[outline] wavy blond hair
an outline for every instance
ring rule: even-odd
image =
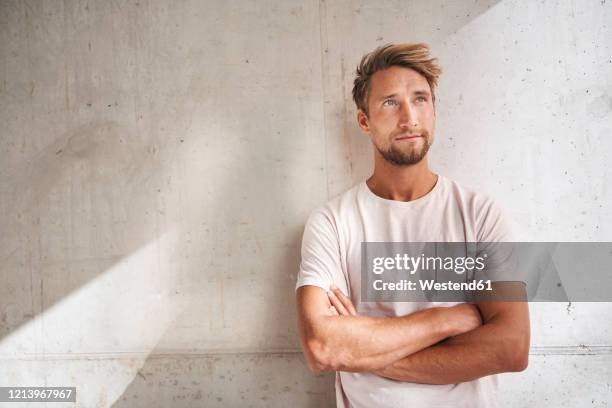
[[[399,44],[389,44],[379,47],[373,51],[363,56],[356,70],[356,75],[352,92],[353,98],[357,108],[362,110],[368,116],[368,108],[367,103],[369,95],[371,78],[376,72],[382,70],[395,66],[410,68],[422,75],[427,81],[431,90],[433,103],[435,104],[435,89],[442,71],[438,64],[436,63],[437,59],[430,56],[430,47],[424,43],[403,43]]]

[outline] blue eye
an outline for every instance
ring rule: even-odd
[[[383,101],[383,106],[391,106],[396,104],[396,101],[391,99],[390,99]]]
[[[425,102],[427,101],[427,98],[423,96],[419,96],[417,99],[418,101]]]

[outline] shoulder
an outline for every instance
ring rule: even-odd
[[[445,176],[445,179],[449,193],[453,198],[473,208],[481,208],[493,205],[495,205],[495,201],[491,195],[485,192],[476,190],[475,188],[465,185],[449,178]]]
[[[479,191],[474,188],[464,185],[454,180],[447,178],[445,178],[449,194],[456,202],[466,209],[473,211],[474,215],[478,217],[486,216],[486,214],[492,211],[502,211],[500,203],[496,200],[487,192]]]
[[[479,191],[471,187],[466,186],[448,178],[446,178],[449,194],[452,198],[470,218],[476,228],[479,241],[497,241],[510,239],[510,228],[505,209],[502,204],[487,192]]]
[[[314,209],[310,214],[308,218],[307,224],[312,224],[316,225],[325,224],[329,224],[335,227],[346,215],[355,209],[362,183],[362,182],[356,184],[348,190],[338,195],[330,200],[326,203]]]

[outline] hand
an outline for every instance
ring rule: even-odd
[[[356,310],[350,299],[342,293],[342,291],[333,285],[332,285],[327,293],[330,301],[332,305],[330,308],[330,314],[337,316],[357,316]]]
[[[454,313],[454,317],[452,321],[455,333],[454,335],[458,335],[475,329],[482,325],[482,318],[479,309],[474,305],[466,303],[462,303],[451,307]]]

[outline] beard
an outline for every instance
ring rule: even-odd
[[[397,166],[404,166],[417,164],[425,157],[431,145],[428,134],[423,133],[423,143],[413,143],[404,149],[397,148],[397,145],[392,143],[388,149],[383,149],[378,146],[376,148],[385,160],[390,163]],[[418,147],[413,145],[418,144]]]

